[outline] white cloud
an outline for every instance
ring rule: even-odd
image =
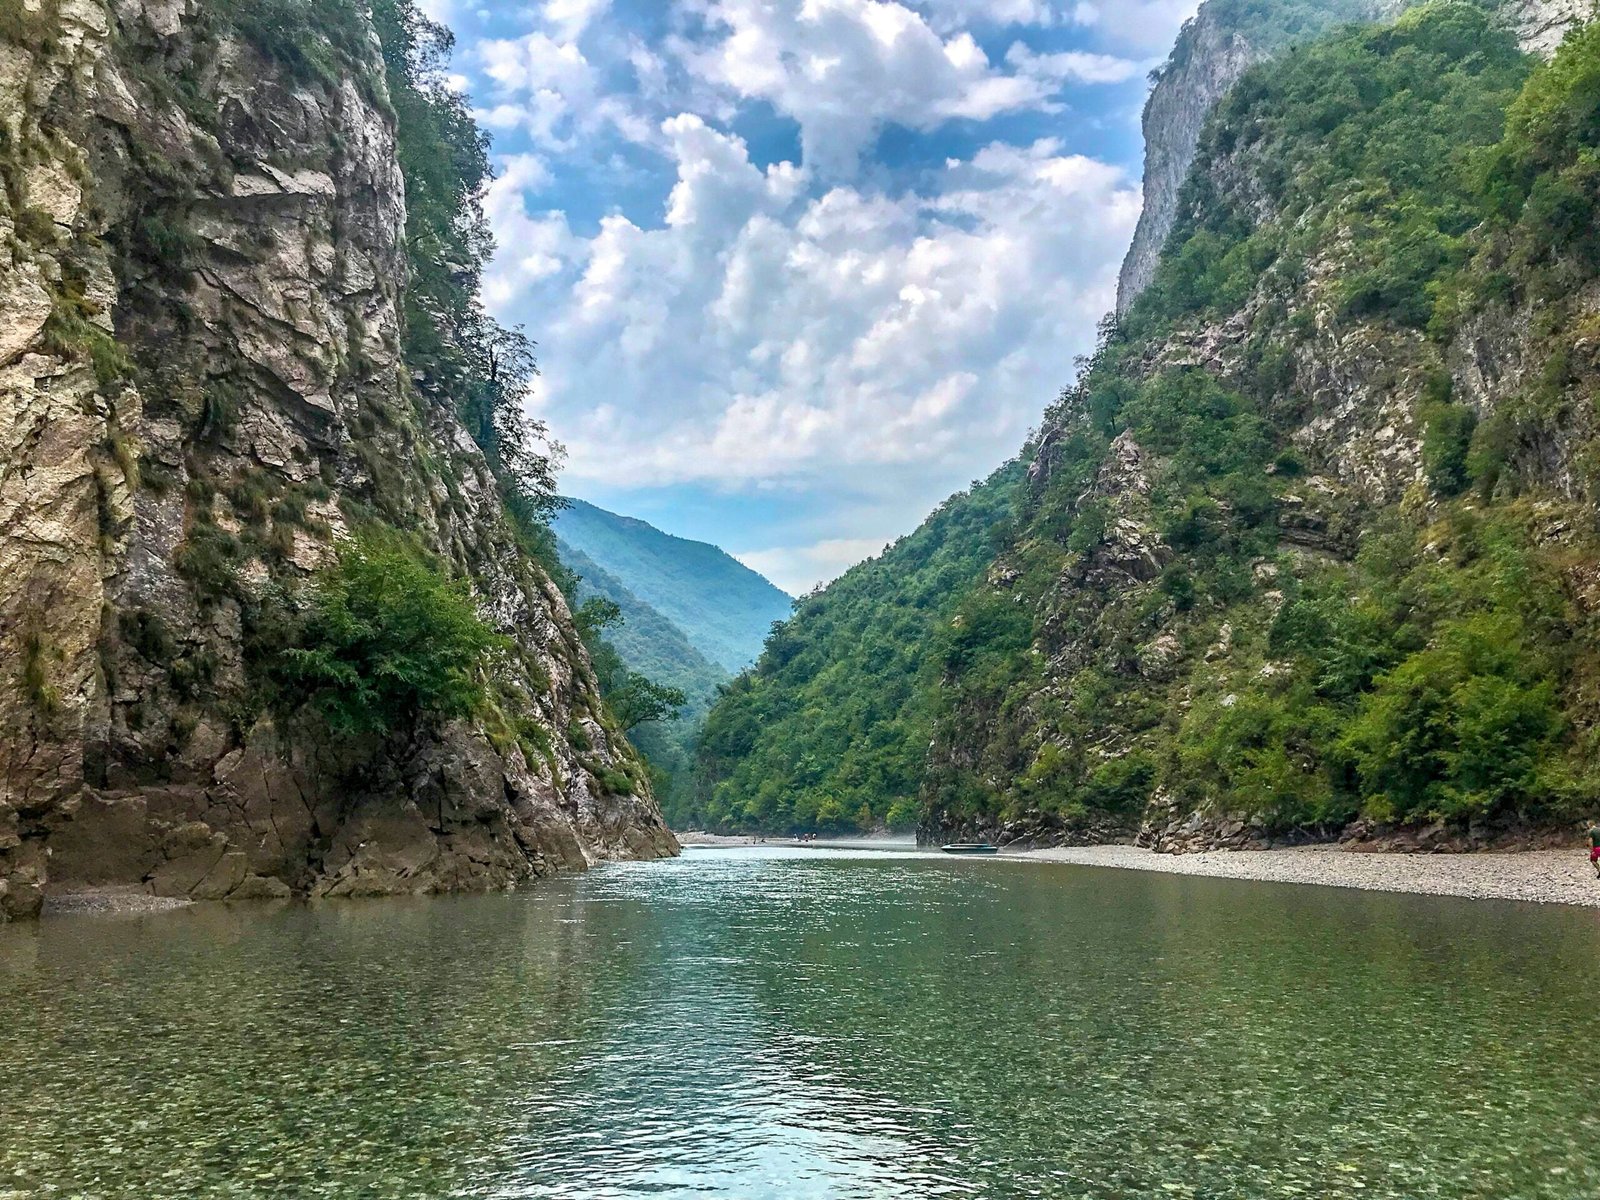
[[[866,489],[899,487],[909,476],[947,481],[952,466],[979,471],[1005,458],[1060,383],[1112,300],[1116,263],[1137,215],[1138,197],[1123,173],[1046,141],[1026,148],[995,144],[966,161],[952,161],[918,193],[894,197],[846,185],[809,195],[793,166],[756,167],[741,140],[682,114],[662,126],[679,173],[659,228],[644,228],[622,215],[606,217],[592,238],[575,237],[561,213],[531,214],[522,202],[518,179],[534,168],[517,163],[492,189],[488,207],[504,249],[490,280],[490,299],[504,312],[537,314],[545,375],[539,403],[572,451],[568,478],[648,486],[691,482],[736,487],[781,480],[828,488],[867,473]]]
[[[654,123],[643,116],[633,97],[606,90],[602,70],[592,63],[577,41],[585,25],[602,11],[610,0],[551,0],[543,9],[555,28],[555,33],[543,29],[515,38],[485,40],[476,47],[475,55],[491,87],[493,102],[475,111],[476,118],[493,132],[521,131],[542,148],[571,151],[608,128],[632,143],[649,143],[656,140]],[[635,65],[642,73],[645,59],[640,57]]]
[[[829,539],[807,545],[778,547],[770,549],[746,552],[736,555],[740,562],[763,575],[782,590],[797,596],[803,595],[817,584],[830,582],[854,565],[883,551],[887,544],[883,539],[854,538],[850,539]]]
[[[518,34],[467,45],[457,63],[473,73],[481,118],[507,150],[485,204],[501,247],[485,285],[490,307],[538,337],[544,375],[533,402],[571,452],[565,479],[576,494],[658,488],[763,496],[762,513],[730,547],[785,587],[801,591],[907,531],[946,495],[1013,454],[1113,303],[1116,271],[1138,213],[1137,185],[1122,170],[1071,151],[1080,129],[1130,105],[1130,90],[1075,92],[1135,80],[1166,47],[1194,0],[680,0],[661,27],[632,23],[606,0],[528,0]],[[954,155],[938,170],[859,161],[887,126],[923,135],[921,149]],[[973,152],[972,128],[998,116],[1061,110],[1068,94],[1079,123],[1060,122],[1061,139],[1010,145],[1014,122],[996,122]],[[768,163],[774,124],[766,107],[799,126],[800,161]],[[757,159],[730,127],[764,138]],[[955,120],[973,123],[937,142]]]
[[[1109,44],[1164,58],[1183,22],[1194,15],[1201,0],[1081,0],[1070,5],[1069,18],[1073,24],[1092,29]]]
[[[680,43],[677,48],[692,72],[701,79],[745,99],[762,99],[800,124],[805,165],[835,176],[847,174],[871,138],[888,123],[925,131],[957,118],[983,121],[1004,113],[1051,108],[1064,83],[1124,79],[1138,70],[1132,63],[1122,75],[1095,55],[1029,55],[1024,63],[993,64],[969,31],[947,27],[942,34],[921,13],[891,0],[710,0],[706,16],[715,36],[708,45]],[[1005,9],[1034,19],[1049,6],[1011,3]]]
[[[981,24],[1004,26],[1013,25],[1047,27],[1062,23],[1063,17],[1058,5],[1048,0],[922,0],[921,7],[928,11],[935,27],[942,29],[961,28]]]
[[[610,6],[610,0],[545,0],[541,7],[541,16],[547,25],[556,29],[565,41],[575,41],[581,37],[592,22],[606,13]]]
[[[1038,55],[1021,42],[1011,45],[1005,60],[1021,74],[1049,83],[1069,80],[1086,84],[1113,84],[1127,81],[1141,73],[1141,64],[1127,59],[1111,55],[1074,51]]]

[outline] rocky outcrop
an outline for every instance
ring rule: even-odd
[[[1500,8],[1505,20],[1516,32],[1525,50],[1547,56],[1551,55],[1572,27],[1592,19],[1596,12],[1595,0],[1501,0]]]
[[[0,916],[36,912],[46,886],[139,883],[159,895],[230,898],[296,893],[371,894],[505,886],[557,868],[676,852],[635,755],[609,722],[561,594],[520,549],[502,513],[496,481],[447,401],[414,387],[400,351],[406,203],[375,40],[360,71],[333,76],[286,66],[227,28],[200,0],[25,0],[0,22],[0,346],[0,712]],[[375,517],[413,532],[472,586],[482,614],[513,642],[496,671],[494,710],[477,719],[349,741],[275,723],[250,701],[249,628],[263,596],[309,578],[353,520]]]
[[[1184,29],[1173,56],[1157,76],[1142,119],[1145,148],[1143,210],[1119,278],[1117,312],[1123,314],[1153,278],[1160,254],[1176,216],[1179,193],[1195,157],[1202,129],[1212,109],[1246,70],[1265,55],[1241,30],[1230,28],[1207,3]]]
[[[1008,820],[958,819],[946,813],[932,813],[917,827],[918,846],[935,847],[959,843],[987,842],[998,847],[1019,850],[1127,844],[1135,838],[1136,830],[1126,822],[1102,815],[1071,819],[1056,815],[1030,812]]]
[[[1230,8],[1208,1],[1184,28],[1171,58],[1157,73],[1143,116],[1145,150],[1143,211],[1120,275],[1116,312],[1123,315],[1153,279],[1160,256],[1177,217],[1180,192],[1194,162],[1202,130],[1213,108],[1251,66],[1275,53],[1285,45],[1341,21],[1382,20],[1394,17],[1418,0],[1334,0],[1309,22],[1292,31],[1277,27],[1255,10],[1250,25],[1237,24]],[[1501,13],[1528,51],[1550,55],[1571,27],[1594,16],[1594,0],[1501,0]]]
[[[949,708],[930,749],[922,837],[931,842],[982,837],[1059,845],[1117,835],[1116,814],[1136,810],[1137,843],[1169,854],[1343,841],[1355,850],[1462,851],[1570,844],[1571,807],[1506,802],[1486,816],[1414,825],[1378,823],[1451,809],[1346,803],[1348,783],[1327,773],[1326,736],[1296,723],[1319,703],[1319,683],[1307,688],[1303,636],[1284,606],[1332,580],[1359,580],[1392,529],[1406,529],[1420,571],[1446,561],[1451,528],[1515,501],[1516,530],[1574,604],[1567,632],[1543,636],[1576,644],[1600,604],[1592,529],[1596,378],[1600,293],[1591,274],[1572,271],[1557,321],[1537,287],[1508,286],[1503,301],[1475,304],[1448,321],[1394,320],[1348,302],[1365,250],[1338,208],[1285,186],[1280,147],[1244,136],[1251,112],[1203,137],[1190,185],[1172,208],[1179,229],[1212,234],[1219,211],[1300,238],[1288,270],[1270,266],[1209,307],[1154,296],[1047,418],[1028,462],[1030,514],[985,581],[1008,604],[1032,604],[1031,644],[1008,658],[1009,674],[948,668],[941,682]],[[1187,456],[1237,410],[1271,430],[1271,448],[1249,466],[1261,487],[1198,492]],[[1440,480],[1451,420],[1478,431],[1505,463],[1465,484]],[[1577,12],[1572,5],[1525,5],[1506,11],[1530,47]],[[1573,726],[1585,739],[1600,717],[1592,682],[1558,680]],[[1226,58],[1209,6],[1185,37]],[[1501,58],[1520,74],[1527,67],[1499,37]],[[1177,54],[1169,71],[1197,71],[1193,57]],[[1528,396],[1541,396],[1539,420],[1526,418]],[[1196,582],[1220,564],[1209,594]],[[1103,414],[1132,394],[1115,423]]]

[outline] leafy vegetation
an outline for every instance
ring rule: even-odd
[[[507,644],[481,620],[466,583],[452,580],[421,549],[398,534],[376,529],[359,534],[338,546],[337,560],[313,580],[302,607],[286,609],[274,628],[279,644],[256,647],[268,663],[272,704],[289,713],[309,706],[337,734],[385,734],[419,720],[470,717],[486,700],[482,671],[489,653]]]
[[[303,78],[333,88],[352,75],[394,109],[397,154],[406,183],[407,218],[406,241],[410,271],[404,306],[404,349],[413,374],[424,392],[452,404],[490,463],[527,541],[548,562],[554,562],[553,546],[543,525],[559,505],[554,479],[561,452],[543,424],[527,417],[523,403],[537,371],[533,342],[521,330],[505,328],[488,315],[481,302],[481,275],[493,251],[493,237],[481,203],[492,174],[487,134],[476,124],[465,96],[448,85],[446,74],[455,38],[449,29],[429,17],[411,0],[239,0],[221,0],[217,14],[257,48]],[[362,75],[369,57],[368,7],[382,50],[383,85]],[[157,230],[169,243],[176,235]]]
[[[1600,483],[1600,448],[1592,445],[1592,284],[1600,269],[1600,25],[1572,36],[1552,63],[1538,67],[1478,5],[1444,0],[1411,10],[1390,27],[1344,29],[1247,74],[1210,121],[1157,277],[1050,413],[1033,457],[1038,473],[1008,521],[951,529],[939,552],[960,565],[929,622],[896,625],[921,564],[895,552],[808,600],[710,714],[702,758],[704,814],[728,826],[870,825],[883,811],[957,826],[1005,821],[1136,826],[1152,800],[1252,817],[1274,828],[1433,820],[1569,819],[1595,789],[1597,628],[1582,595],[1599,549],[1586,496]],[[1304,372],[1356,345],[1379,384],[1411,405],[1423,479],[1398,504],[1376,505],[1324,478],[1338,473],[1294,436],[1313,415]],[[1526,341],[1527,385],[1490,404],[1459,384],[1468,322],[1478,343]],[[1215,362],[1191,350],[1225,326],[1240,348]],[[843,770],[872,746],[894,747],[880,775]]]
[[[1243,653],[1235,670],[1211,679],[1203,697],[1177,726],[1165,782],[1190,802],[1263,815],[1278,825],[1342,823],[1360,815],[1378,821],[1479,817],[1506,811],[1560,813],[1577,801],[1579,768],[1565,741],[1571,725],[1561,705],[1583,651],[1583,619],[1564,592],[1560,558],[1529,544],[1541,514],[1519,505],[1485,514],[1449,510],[1438,523],[1393,513],[1377,526],[1352,568],[1330,568],[1301,582],[1264,633],[1258,659]]]
[[[578,578],[568,589],[604,689],[635,675],[681,694],[683,699],[675,718],[635,725],[628,736],[651,764],[655,794],[672,821],[691,790],[694,748],[700,728],[719,687],[730,676],[693,646],[682,630],[577,549],[562,541],[558,547],[563,562]],[[590,607],[598,600],[616,606],[617,620],[595,620],[605,612]],[[616,708],[614,691],[607,697]]]
[[[715,546],[669,535],[640,520],[620,516],[580,501],[569,501],[553,520],[560,539],[676,627],[703,656],[729,672],[741,670],[754,661],[773,622],[789,616],[792,598]],[[654,674],[654,668],[637,662],[633,664]]]
[[[412,271],[406,294],[405,345],[407,358],[424,389],[449,397],[498,477],[513,517],[528,527],[541,526],[560,506],[554,477],[560,454],[543,424],[528,418],[523,403],[537,371],[533,343],[521,330],[503,327],[484,311],[481,299],[481,275],[493,250],[493,238],[481,202],[491,175],[487,134],[477,126],[465,96],[445,79],[454,37],[446,27],[425,17],[413,0],[375,0],[371,10],[382,44],[389,98],[396,111],[397,151],[407,187],[407,245]]]
[[[932,729],[936,667],[926,649],[988,566],[997,544],[991,536],[1007,522],[1024,471],[1015,462],[942,506],[917,531],[798,603],[793,619],[774,627],[758,665],[725,688],[700,737],[695,795],[676,817],[682,824],[718,829],[837,830],[912,827],[920,813],[917,799]]]
[[[1208,0],[1209,18],[1219,29],[1247,31],[1250,42],[1260,51],[1273,52],[1287,45],[1316,37],[1339,23],[1371,20],[1375,6],[1372,0]],[[1153,74],[1157,81],[1168,72],[1186,67],[1191,60],[1195,49],[1195,22],[1192,18],[1182,30],[1169,60]]]
[[[1185,187],[1180,220],[1153,284],[1128,316],[1123,332],[1129,342],[1147,338],[1188,317],[1234,313],[1269,271],[1286,280],[1301,274],[1310,260],[1347,239],[1355,252],[1342,271],[1342,308],[1349,318],[1382,318],[1420,329],[1431,321],[1441,276],[1461,267],[1471,252],[1469,234],[1479,224],[1479,203],[1470,168],[1476,154],[1499,141],[1507,107],[1528,75],[1528,62],[1511,36],[1475,5],[1449,2],[1409,10],[1392,27],[1344,31],[1246,75],[1222,103],[1203,137],[1198,167]],[[1233,163],[1246,163],[1256,186],[1249,191],[1219,186]],[[1276,219],[1258,222],[1249,207],[1252,194],[1269,196]]]

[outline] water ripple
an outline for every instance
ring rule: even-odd
[[[1600,1132],[1600,1097],[1583,1066],[1600,1036],[1592,995],[1600,982],[1600,932],[1591,913],[1002,863],[779,848],[696,852],[677,862],[612,867],[515,896],[187,911],[120,920],[64,919],[0,933],[0,1200],[42,1197],[738,1198],[1106,1197],[1571,1198],[1600,1194],[1589,1149]]]

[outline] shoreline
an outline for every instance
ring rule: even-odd
[[[1358,853],[1327,845],[1252,851],[1213,851],[1184,855],[1162,854],[1127,844],[1010,851],[1002,850],[999,858],[1258,882],[1290,883],[1411,894],[1600,907],[1600,878],[1596,878],[1585,849],[1455,854],[1429,853]]]
[[[1448,854],[1444,853],[1352,852],[1331,844],[1252,851],[1216,850],[1184,855],[1163,854],[1123,843],[1097,846],[1004,850],[986,861],[1031,862],[1211,878],[1426,895],[1600,908],[1600,884],[1582,849]],[[138,887],[92,887],[47,896],[43,916],[150,914],[194,907],[194,901],[153,896]],[[685,847],[761,849],[794,845],[788,838],[752,844],[745,837],[693,834],[679,836]],[[832,841],[820,848],[848,848],[848,841]],[[936,849],[922,848],[922,853],[937,855]],[[914,849],[896,844],[884,849]]]

